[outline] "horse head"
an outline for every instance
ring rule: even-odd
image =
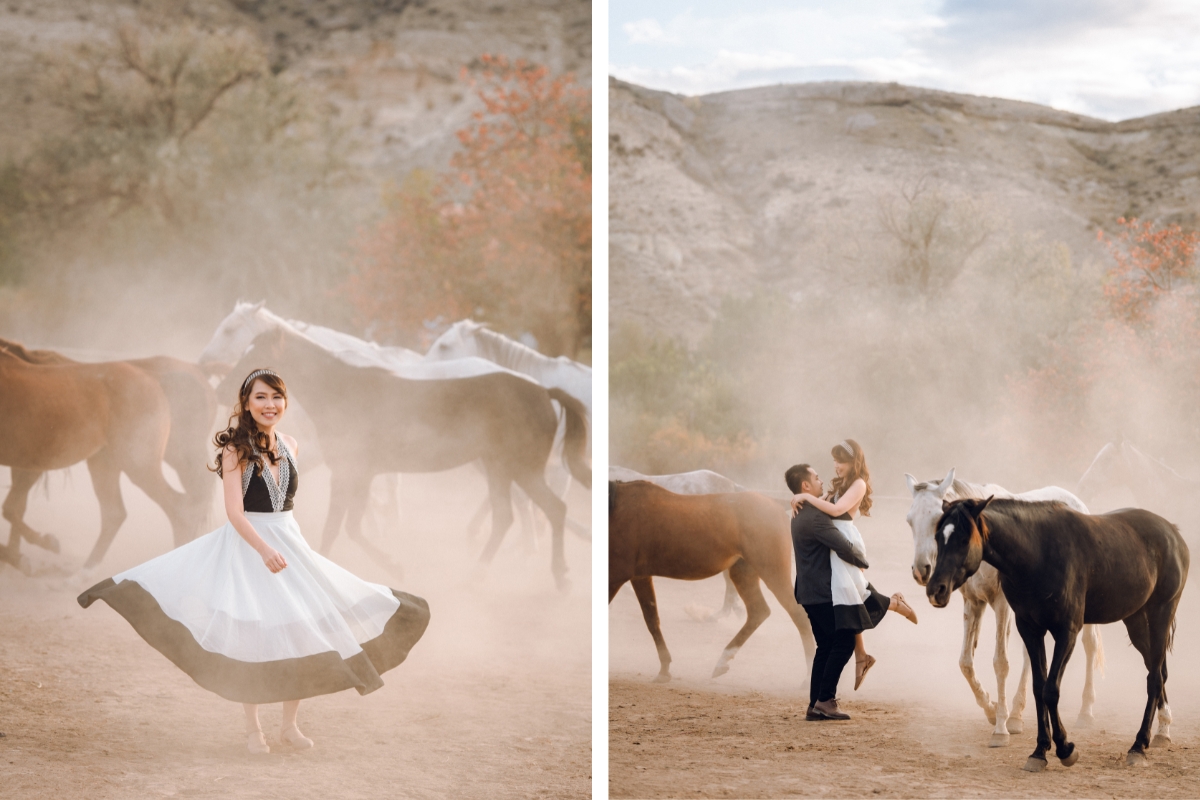
[[[285,330],[281,328],[272,328],[255,337],[245,349],[237,363],[228,371],[215,390],[219,400],[223,402],[228,401],[230,405],[237,401],[237,394],[241,387],[241,383],[253,370],[265,367],[273,368],[281,358],[285,344]]]
[[[474,339],[474,333],[482,324],[465,319],[454,323],[432,343],[426,357],[432,360],[447,360],[475,356],[479,355]]]
[[[201,365],[211,362],[221,362],[232,363],[238,361],[255,337],[282,321],[264,307],[264,302],[252,303],[239,301],[232,312],[219,324],[211,339],[200,355],[198,361]]]
[[[954,483],[955,471],[953,467],[941,482],[918,482],[912,475],[906,474],[906,479],[913,501],[906,518],[912,531],[914,543],[914,557],[912,572],[915,581],[920,585],[926,585],[933,571],[937,555],[936,532],[936,525],[943,512],[943,502]]]
[[[984,510],[994,497],[981,500],[970,498],[945,503],[945,509],[937,523],[935,538],[937,550],[936,565],[925,592],[933,605],[939,608],[945,607],[948,603],[952,592],[962,586],[978,569],[982,562],[984,541],[987,535],[987,527],[982,515]]]

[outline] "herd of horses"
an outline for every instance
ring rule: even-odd
[[[1103,667],[1103,646],[1097,625],[1123,620],[1148,672],[1146,711],[1126,763],[1146,764],[1145,748],[1169,743],[1172,718],[1166,695],[1166,659],[1189,563],[1189,551],[1176,526],[1154,513],[1137,508],[1092,515],[1077,494],[1052,486],[1016,495],[995,484],[973,484],[957,479],[953,468],[942,480],[920,481],[906,474],[911,503],[907,516],[914,542],[913,577],[936,607],[945,607],[953,590],[964,598],[964,634],[959,666],[993,729],[989,746],[1008,746],[1010,734],[1021,732],[1027,687],[1031,678],[1038,726],[1037,745],[1023,769],[1040,772],[1052,741],[1059,761],[1068,767],[1079,759],[1057,712],[1061,678],[1077,638],[1082,638],[1087,660],[1083,701],[1077,724],[1087,727],[1094,719],[1094,675]],[[655,682],[669,682],[671,657],[662,634],[652,577],[698,580],[725,572],[728,593],[722,614],[732,608],[729,588],[745,603],[746,621],[719,657],[713,676],[726,672],[731,658],[770,613],[758,583],[762,579],[797,626],[810,669],[816,646],[806,614],[793,597],[789,495],[751,491],[712,471],[650,476],[612,466],[609,477],[609,602],[626,582],[631,583],[658,652],[660,669]],[[1120,484],[1140,500],[1169,468],[1126,443],[1102,448],[1078,487],[1089,499]],[[993,702],[976,677],[973,662],[982,616],[989,606],[996,616],[996,698]],[[1005,692],[1010,611],[1024,646],[1024,665],[1012,707],[1008,708]],[[1055,639],[1054,653],[1048,665],[1043,644],[1047,632]],[[1159,725],[1153,743],[1148,735],[1156,717]]]
[[[319,550],[327,555],[343,525],[354,540],[365,545],[360,529],[372,479],[378,474],[439,472],[477,461],[484,466],[492,512],[492,532],[480,560],[490,562],[513,520],[511,487],[519,486],[549,519],[553,539],[551,571],[560,591],[569,588],[563,542],[566,503],[548,485],[544,476],[557,438],[563,464],[573,478],[589,489],[590,368],[564,358],[552,359],[467,320],[446,331],[447,344],[424,356],[399,348],[384,347],[328,328],[282,319],[259,304],[239,303],[218,327],[196,364],[166,357],[82,364],[57,353],[0,340],[0,409],[7,423],[0,430],[0,464],[11,467],[12,485],[2,511],[11,528],[8,545],[0,548],[0,559],[28,572],[29,559],[19,551],[22,540],[56,553],[61,549],[55,536],[36,532],[24,522],[28,492],[43,473],[86,461],[101,508],[101,532],[83,568],[99,564],[126,516],[120,489],[122,472],[167,513],[176,547],[199,535],[210,511],[216,481],[208,470],[219,401],[232,406],[242,376],[261,366],[276,369],[287,380],[299,420],[307,419],[317,436],[312,448],[331,470],[331,499]],[[175,490],[163,475],[163,461],[176,471],[182,491]],[[469,354],[477,338],[486,357]],[[209,378],[222,378],[214,389]]]

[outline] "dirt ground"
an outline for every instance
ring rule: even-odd
[[[866,647],[879,660],[859,691],[853,691],[853,668],[848,668],[839,687],[842,707],[853,717],[849,722],[806,723],[807,689],[803,652],[797,631],[771,598],[774,613],[751,638],[721,679],[709,677],[717,658],[744,618],[699,623],[694,617],[699,608],[716,609],[724,591],[719,577],[695,583],[655,579],[664,635],[673,657],[671,684],[650,684],[658,669],[657,657],[631,589],[624,588],[610,605],[610,793],[612,797],[1199,797],[1200,787],[1200,677],[1190,667],[1200,653],[1200,597],[1194,574],[1180,607],[1168,689],[1174,717],[1171,746],[1151,750],[1148,769],[1128,769],[1123,761],[1138,727],[1145,701],[1145,670],[1122,625],[1101,626],[1107,665],[1097,683],[1096,725],[1086,730],[1074,725],[1083,684],[1083,649],[1077,646],[1063,682],[1062,714],[1081,759],[1068,770],[1052,759],[1046,772],[1032,775],[1021,770],[1037,735],[1031,699],[1024,713],[1025,732],[1013,735],[1009,748],[988,748],[991,729],[957,666],[962,636],[961,599],[956,596],[949,609],[932,609],[908,573],[912,555],[911,536],[904,521],[907,502],[879,500],[873,518],[860,524],[872,564],[869,577],[882,592],[902,591],[920,615],[915,627],[894,614],[867,636]],[[994,623],[988,611],[974,664],[981,682],[994,698]],[[1021,664],[1014,630],[1008,688],[1011,703]],[[1196,535],[1184,530],[1193,552],[1200,552]]]
[[[309,752],[290,752],[279,744],[279,705],[263,707],[262,716],[272,755],[254,758],[246,752],[241,707],[202,689],[139,638],[121,617],[101,602],[85,611],[75,603],[76,579],[27,578],[8,566],[0,567],[0,789],[3,798],[252,797],[328,798],[333,797],[590,797],[590,560],[588,543],[568,534],[566,553],[574,586],[567,596],[558,595],[550,575],[548,541],[534,551],[514,527],[487,575],[477,574],[473,560],[484,541],[469,541],[465,530],[485,487],[477,471],[466,468],[441,475],[403,477],[400,487],[401,523],[396,536],[374,540],[406,567],[402,579],[390,574],[343,538],[331,556],[364,578],[424,596],[431,606],[431,625],[406,662],[384,676],[385,687],[362,698],[352,691],[308,700],[300,705],[300,728],[317,743]],[[37,488],[28,519],[37,529],[53,532],[63,540],[64,554],[59,559],[25,548],[41,567],[82,562],[98,530],[98,513],[85,472],[51,476],[49,499]],[[125,484],[130,515],[95,581],[163,551],[170,545],[165,516],[141,494]],[[305,475],[296,515],[311,543],[323,520],[328,473],[320,467]],[[570,497],[572,519],[588,522],[588,494],[579,490]]]

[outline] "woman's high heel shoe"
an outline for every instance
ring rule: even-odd
[[[312,740],[304,736],[296,726],[281,730],[281,738],[294,748],[299,749],[307,749],[312,748],[314,744]]]
[[[914,624],[918,623],[917,615],[913,609],[906,602],[902,594],[897,593],[892,596],[892,606],[896,611]]]
[[[860,660],[856,659],[855,664],[855,677],[854,690],[858,689],[870,668],[876,663],[876,659],[870,655],[866,655],[865,659]]]

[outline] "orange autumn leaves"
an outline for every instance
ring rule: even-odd
[[[354,249],[355,273],[349,285],[352,300],[366,325],[387,336],[416,343],[440,322],[471,316],[511,335],[531,332],[545,354],[574,356],[590,344],[591,306],[591,153],[589,93],[569,76],[552,76],[545,67],[495,56],[483,56],[479,71],[462,73],[481,104],[468,127],[456,133],[461,146],[442,175],[415,172],[388,194],[385,218],[359,236]]]
[[[1109,272],[1104,291],[1115,317],[1130,323],[1144,322],[1155,301],[1176,290],[1192,291],[1196,274],[1196,256],[1200,233],[1193,231],[1185,231],[1177,224],[1159,226],[1149,221],[1121,217],[1117,221],[1121,228],[1116,235],[1106,235],[1102,230],[1097,232],[1097,239],[1105,244],[1118,265]]]

